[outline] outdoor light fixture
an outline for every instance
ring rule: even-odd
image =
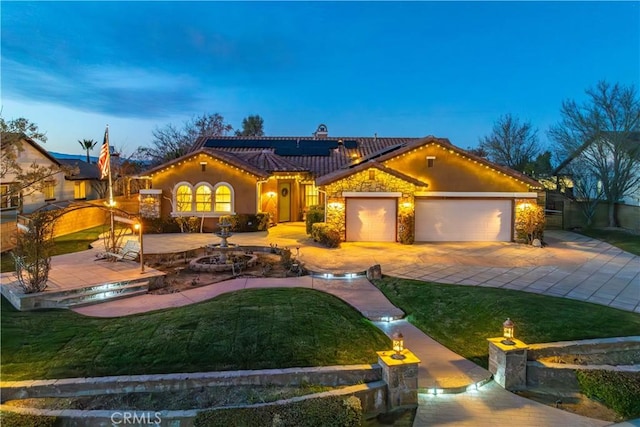
[[[401,332],[395,332],[392,337],[392,347],[395,352],[396,353],[390,357],[400,360],[405,359],[405,355],[401,354],[404,349],[404,338]]]
[[[507,318],[505,322],[503,324],[503,335],[504,339],[502,340],[502,344],[509,345],[515,345],[515,342],[513,341],[514,335],[514,325],[513,320],[512,322],[510,318]]]
[[[267,191],[267,196],[270,198],[272,198],[276,196],[276,193],[272,191],[268,192]]]

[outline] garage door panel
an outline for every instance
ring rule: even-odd
[[[346,241],[396,241],[396,199],[370,199],[348,198],[346,202]]]
[[[510,241],[512,224],[512,200],[416,200],[416,241]]]

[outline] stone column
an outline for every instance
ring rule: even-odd
[[[527,355],[528,345],[521,341],[513,338],[514,345],[507,345],[502,342],[504,338],[500,337],[498,338],[489,338],[489,370],[493,375],[496,382],[508,390],[521,390],[526,388],[526,377]]]
[[[396,351],[378,351],[378,362],[382,369],[382,379],[387,383],[387,406],[388,410],[393,410],[399,408],[406,408],[417,407],[418,403],[418,365],[420,361],[411,351],[404,349],[401,353],[405,359],[397,359],[392,357]]]

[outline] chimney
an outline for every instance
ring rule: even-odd
[[[326,139],[328,135],[328,133],[327,126],[323,124],[320,124],[317,129],[314,133],[314,138],[317,139]]]

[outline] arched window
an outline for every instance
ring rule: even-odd
[[[218,184],[215,189],[215,199],[214,208],[215,212],[233,213],[233,194],[232,189],[229,185],[225,184]]]
[[[176,204],[175,208],[177,212],[188,212],[192,211],[193,194],[192,189],[188,184],[182,184],[177,187],[176,192]]]
[[[196,212],[208,212],[212,211],[213,203],[212,194],[212,190],[207,184],[203,184],[196,187],[196,199],[195,197],[196,205]]]

